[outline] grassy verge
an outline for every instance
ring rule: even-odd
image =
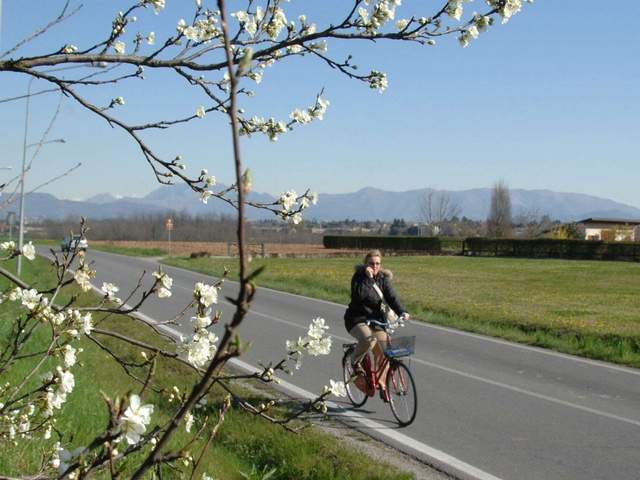
[[[414,318],[435,323],[582,356],[640,368],[640,285],[637,280],[640,275],[640,265],[636,263],[612,262],[446,257],[388,257],[383,259],[383,267],[394,271],[394,287]],[[349,301],[349,285],[355,259],[267,259],[255,258],[250,266],[255,269],[266,264],[267,268],[258,279],[258,285],[345,304]],[[212,275],[220,274],[225,266],[231,270],[231,278],[237,278],[237,265],[234,259],[204,258],[197,259],[173,257],[163,260],[168,264]]]
[[[215,478],[235,479],[260,478],[273,470],[276,479],[410,479],[411,475],[378,461],[363,461],[363,454],[349,444],[339,441],[332,435],[324,434],[312,428],[303,430],[299,435],[295,435],[235,408],[230,411],[211,448],[204,459],[198,478],[205,472]],[[122,367],[106,352],[84,337],[79,346],[84,349],[78,360],[83,363],[82,367],[74,368],[75,387],[58,421],[59,431],[74,434],[69,450],[85,444],[105,427],[108,416],[102,393],[112,398],[140,391],[140,385],[123,374]],[[9,477],[17,476],[34,470],[41,460],[42,441],[33,439],[14,446],[11,442],[0,442],[0,474]],[[167,346],[167,341],[153,333],[148,327],[123,317],[111,315],[94,319],[97,326],[139,339],[158,346]],[[182,389],[194,379],[194,372],[177,362],[159,361],[155,375],[159,387],[171,392],[174,385]],[[49,262],[38,258],[33,262],[23,262],[23,279],[37,283],[42,290],[51,281],[51,276],[42,272],[49,272]],[[155,404],[151,427],[161,424],[168,419],[171,407],[166,394],[150,392],[143,401]],[[11,326],[12,309],[9,302],[0,305],[0,341],[6,339]],[[212,422],[217,421],[217,411],[224,396],[222,391],[215,390],[210,394],[207,413]],[[142,362],[141,349],[119,345],[118,350],[130,362]],[[16,368],[2,375],[2,382],[14,383],[24,376],[24,369]],[[264,402],[264,398],[257,396],[255,386],[245,385],[245,394],[256,404]],[[131,458],[122,473],[126,479],[141,460],[140,455]],[[284,415],[294,406],[283,403],[270,412],[274,415]],[[190,436],[182,430],[173,443],[174,448],[184,445]],[[165,472],[167,478],[181,478],[179,462],[175,471]],[[99,339],[110,347],[115,349],[115,340],[108,337]],[[200,451],[195,447],[189,453],[196,459]],[[2,278],[0,288],[5,289],[9,284]],[[80,296],[86,299],[91,293]],[[193,431],[200,426],[197,421]]]
[[[126,255],[140,257],[163,257],[167,255],[167,251],[163,249],[155,248],[129,248],[114,246],[91,245],[91,249],[101,251],[113,253],[122,255]]]

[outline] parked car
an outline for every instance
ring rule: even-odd
[[[80,235],[73,235],[73,237],[68,235],[61,241],[61,249],[63,253],[67,253],[76,249],[81,250],[86,252],[88,245],[86,238]]]

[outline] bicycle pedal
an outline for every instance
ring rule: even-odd
[[[384,390],[380,390],[380,397],[383,401],[385,403],[389,403],[390,401],[388,394],[388,392]]]

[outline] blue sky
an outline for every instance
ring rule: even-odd
[[[369,186],[397,192],[429,187],[454,191],[488,187],[503,179],[511,189],[539,189],[590,194],[640,207],[639,135],[640,127],[640,43],[634,22],[640,15],[639,0],[618,0],[613,11],[602,2],[579,0],[535,0],[504,25],[498,23],[463,50],[453,36],[440,38],[434,46],[352,43],[345,46],[329,44],[329,50],[352,53],[362,72],[374,69],[388,73],[389,89],[381,94],[345,77],[312,59],[280,64],[266,71],[255,97],[242,105],[249,114],[287,120],[292,109],[310,106],[321,88],[330,104],[323,121],[298,127],[275,142],[256,136],[242,141],[243,163],[253,170],[254,190],[278,195],[287,190],[345,193]],[[60,179],[39,189],[61,198],[86,198],[104,191],[117,195],[145,195],[160,186],[132,140],[67,99],[48,139],[65,138],[68,142],[45,145],[26,181],[28,189],[44,183],[80,162],[82,166]],[[227,185],[234,180],[228,126],[213,114],[187,126],[144,137],[167,158],[180,154],[190,172],[197,174],[203,167]],[[168,78],[154,78],[150,73],[147,79],[104,89],[104,101],[119,95],[125,98],[122,115],[139,119],[169,111],[193,114],[203,99],[184,91],[182,86]],[[49,38],[24,47],[25,55],[67,43],[85,47],[110,25],[112,16],[132,2],[116,0],[108,2],[88,2],[76,20],[63,28],[57,28]],[[3,0],[0,49],[2,53],[52,18],[62,0],[35,1]],[[0,170],[2,182],[14,177],[21,165],[26,101],[0,103],[3,126],[0,132],[1,166],[13,166],[13,171]],[[55,110],[60,95],[50,94],[31,98],[28,143],[37,142]],[[155,30],[157,42],[163,27],[171,30],[183,13],[177,8],[191,2],[167,0],[167,8],[156,17],[151,10],[139,15],[135,30]],[[345,1],[290,1],[296,14],[306,7],[308,20],[321,26],[332,9]],[[3,73],[0,79],[1,98],[26,94],[29,77]],[[395,16],[404,18],[414,2],[406,0]],[[445,2],[420,0],[433,13]],[[484,11],[484,2],[477,0],[464,8]],[[34,81],[31,92],[36,92],[41,81]]]

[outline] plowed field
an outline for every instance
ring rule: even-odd
[[[146,242],[124,241],[91,241],[91,245],[98,245],[128,248],[153,249],[160,249],[171,253],[171,255],[188,256],[195,254],[222,256],[235,256],[238,252],[238,245],[221,242],[170,242]],[[359,256],[364,255],[365,251],[355,250],[328,249],[319,244],[288,244],[266,243],[264,244],[249,244],[248,247],[252,254],[258,256],[264,255],[268,257],[330,257]]]

